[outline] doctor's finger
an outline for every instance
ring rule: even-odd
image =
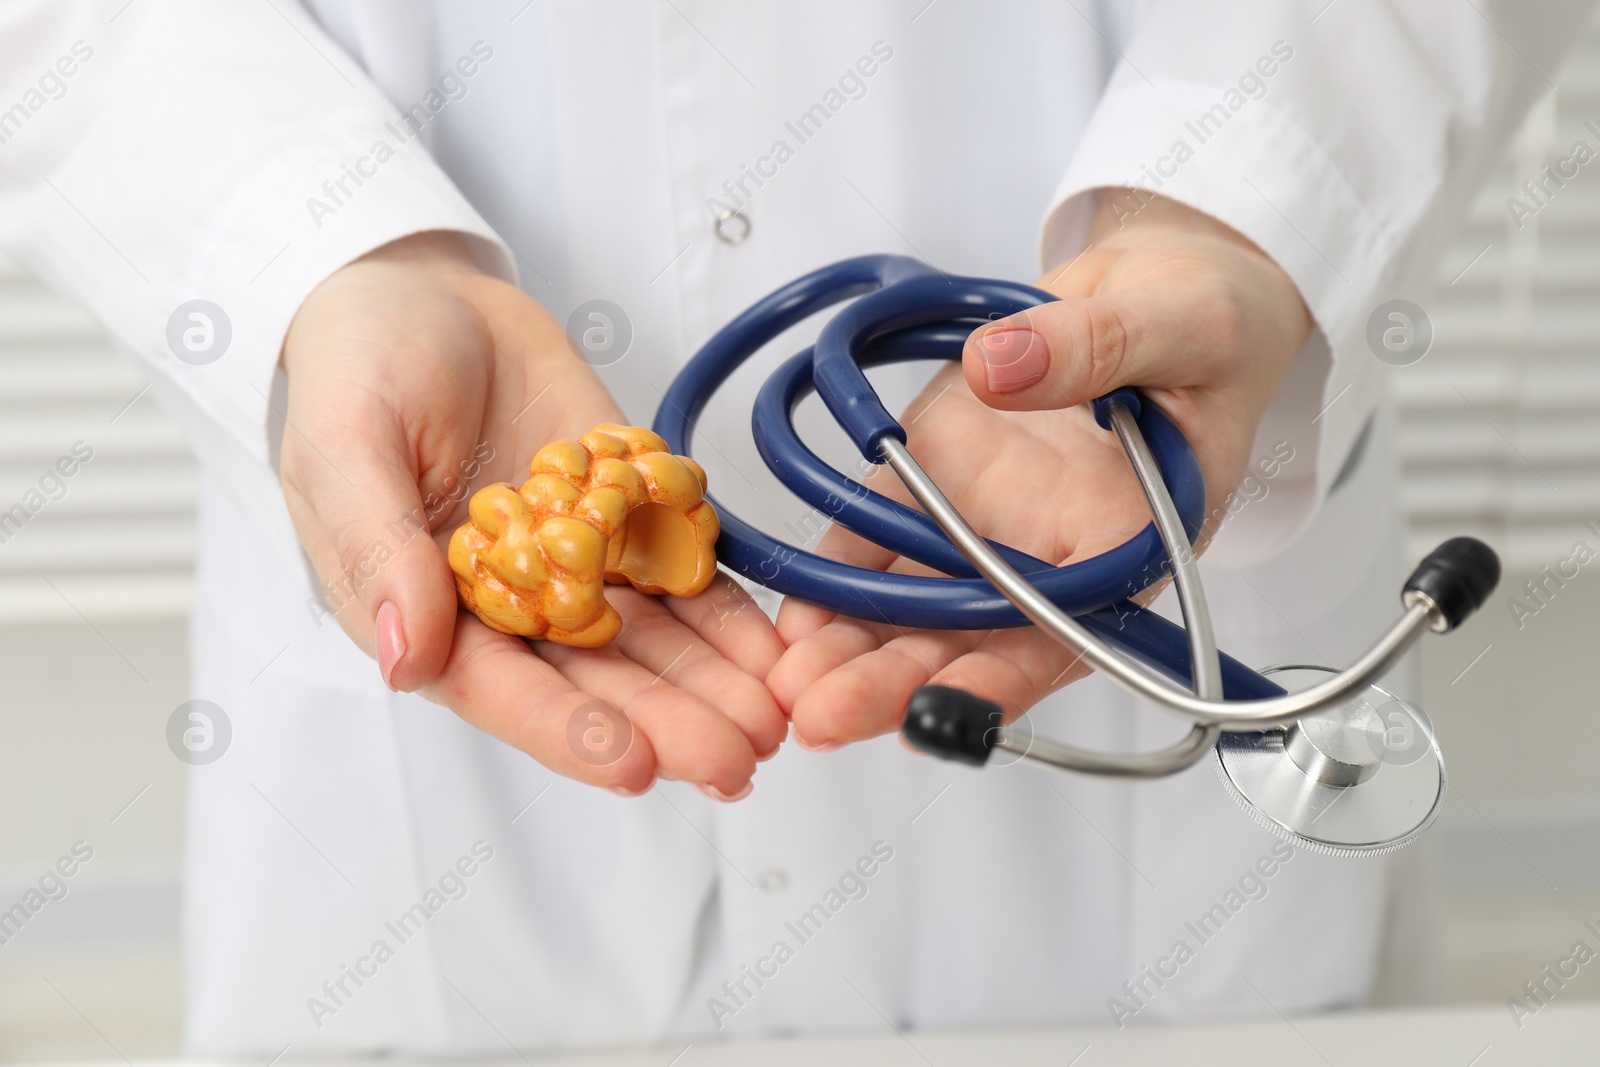
[[[637,794],[650,788],[655,778],[656,758],[650,739],[633,725],[617,704],[576,686],[554,667],[531,652],[525,641],[494,631],[464,611],[457,619],[449,655],[439,679],[423,688],[423,695],[450,708],[468,724],[525,753],[558,774],[589,784]]]
[[[324,582],[333,584],[342,600],[359,600],[371,625],[369,651],[376,656],[386,684],[397,690],[409,690],[436,678],[446,661],[457,614],[456,590],[446,558],[432,537],[431,522],[412,464],[412,446],[390,412],[352,423],[344,419],[323,433],[314,424],[303,431],[292,424],[285,431],[283,481],[285,493],[302,535],[315,522],[334,555],[319,567]]]
[[[775,657],[770,646],[782,647],[765,615],[752,605],[748,617],[742,612],[725,616],[727,626],[748,630],[766,650],[748,658],[762,668],[758,676],[731,660],[682,620],[671,605],[632,590],[617,589],[610,596],[625,620],[615,645],[622,654],[666,684],[696,696],[718,710],[742,731],[759,760],[773,754],[787,735],[787,721],[762,680]]]
[[[767,677],[768,687],[791,718],[800,697],[812,683],[857,657],[880,648],[899,633],[893,627],[873,620],[870,604],[864,607],[865,620],[849,617],[794,597],[786,597],[780,608],[776,626],[787,649]],[[899,560],[896,552],[861,537],[843,526],[830,526],[815,549],[816,554],[846,565],[877,571],[888,571]],[[804,744],[820,743],[798,730],[796,738]]]
[[[899,556],[895,551],[861,537],[845,527],[836,524],[829,527],[812,551],[816,554],[842,564],[877,571],[887,571]],[[811,604],[795,597],[786,597],[781,606],[776,623],[778,633],[786,647],[791,647],[833,622],[837,616],[832,610]],[[893,488],[886,485],[874,486],[880,490]]]
[[[1154,308],[1149,293],[1130,293],[1059,301],[1025,310],[974,332],[962,353],[962,370],[974,395],[991,407],[1009,411],[1036,411],[1075,406],[1130,383],[1158,386],[1175,358],[1184,358],[1184,318]],[[1174,302],[1170,292],[1157,299]]]
[[[665,681],[661,675],[629,659],[616,644],[594,649],[574,648],[538,641],[535,654],[557,669],[570,684],[622,710],[635,737],[647,737],[660,775],[709,787],[730,799],[744,794],[756,767],[756,751],[739,726],[704,699]]]
[[[786,598],[777,617],[778,632],[789,649],[768,677],[768,687],[793,720],[803,695],[817,682],[862,656],[872,653],[901,638],[908,631],[889,623],[887,616],[872,603],[870,591],[853,618],[793,597]],[[815,552],[844,565],[875,571],[928,575],[936,573],[838,524],[827,529]],[[804,730],[797,723],[795,737],[804,745],[816,746],[855,740],[855,736],[835,737],[832,727],[813,721]],[[874,487],[887,496],[904,502],[910,496],[898,479],[878,477]]]
[[[1041,304],[984,326],[967,338],[961,366],[973,394],[992,408],[1009,411],[1042,411],[1079,405],[1125,385],[1164,389],[1239,386],[1245,378],[1267,380],[1261,366],[1278,364],[1269,357],[1280,349],[1298,351],[1306,335],[1301,328],[1302,311],[1289,303],[1249,293],[1257,278],[1236,277],[1218,268],[1197,277],[1165,278],[1111,293]]]
[[[984,639],[984,631],[902,631],[881,646],[854,657],[813,681],[795,700],[792,716],[795,737],[811,746],[834,747],[896,731],[912,693]]]
[[[692,597],[663,596],[655,600],[692,631],[712,649],[755,679],[764,679],[786,649],[771,620],[750,594],[725,572],[719,572],[707,589]]]
[[[791,720],[802,697],[813,684],[859,657],[878,650],[893,636],[892,628],[826,612],[829,621],[812,631],[796,638],[768,675],[767,686]],[[791,613],[791,602],[797,612],[825,612],[814,606],[786,601],[782,612]],[[825,739],[797,729],[796,738],[804,745],[817,745]]]
[[[1033,627],[995,632],[972,651],[959,657],[935,674],[927,683],[961,689],[998,704],[1005,710],[1006,722],[1011,721],[1053,692],[1089,675],[1093,670],[1080,656]]]

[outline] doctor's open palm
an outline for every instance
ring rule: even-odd
[[[767,617],[724,575],[695,598],[649,597],[625,587],[607,590],[625,622],[618,640],[603,649],[571,648],[502,635],[459,608],[444,546],[468,511],[463,474],[477,487],[495,481],[522,482],[529,457],[549,440],[578,437],[597,423],[625,421],[588,363],[573,353],[561,327],[532,298],[478,270],[464,241],[452,235],[422,234],[393,243],[331,275],[301,306],[286,338],[281,359],[290,384],[282,455],[282,484],[301,542],[323,581],[343,586],[352,572],[364,579],[336,614],[344,630],[378,662],[391,688],[416,691],[453,709],[461,718],[570,778],[627,792],[647,790],[658,775],[695,783],[719,799],[743,795],[758,760],[774,752],[788,727],[762,680],[784,649]],[[598,758],[568,738],[597,722],[618,726],[623,711],[632,735]],[[395,546],[392,531],[427,528]]]
[[[960,365],[942,369],[902,419],[912,453],[981,534],[1057,564],[1091,558],[1125,541],[1151,521],[1149,507],[1116,437],[1099,427],[1083,403],[1122,386],[1136,386],[1175,420],[1197,452],[1208,488],[1208,514],[1214,514],[1244,473],[1256,427],[1310,333],[1310,316],[1291,280],[1271,259],[1237,233],[1175,202],[1154,198],[1131,219],[1102,208],[1082,255],[1037,283],[1062,298],[974,331]],[[792,720],[795,740],[806,747],[831,747],[895,730],[916,687],[932,683],[962,688],[1003,705],[1009,721],[1054,690],[1090,673],[1072,652],[1036,627],[981,632],[913,630],[845,617],[790,599],[779,614],[779,630],[790,647],[767,680]],[[835,526],[824,537],[818,552],[858,566],[921,574],[935,573]],[[911,499],[892,472],[880,466],[866,484],[905,504]]]

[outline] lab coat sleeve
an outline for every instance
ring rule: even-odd
[[[1287,271],[1307,303],[1317,327],[1258,431],[1253,455],[1266,458],[1287,445],[1294,453],[1224,526],[1207,558],[1226,566],[1244,566],[1276,553],[1304,528],[1331,487],[1381,399],[1388,370],[1366,343],[1367,319],[1386,299],[1407,298],[1424,305],[1444,244],[1532,102],[1551,87],[1556,67],[1591,12],[1589,0],[1530,4],[1517,0],[1303,0],[1160,0],[1144,6],[1048,211],[1040,245],[1046,271],[1081,251],[1091,217],[1105,196],[1119,217],[1138,211],[1140,197],[1126,187],[1155,191],[1218,218],[1251,239]]]
[[[340,266],[398,237],[427,230],[452,230],[468,235],[484,268],[512,280],[514,266],[501,241],[428,155],[409,127],[361,70],[293,0],[234,3],[195,0],[24,0],[0,5],[0,70],[7,73],[0,115],[0,246],[55,287],[84,302],[113,335],[198,414],[199,435],[255,471],[229,482],[255,485],[252,513],[269,514],[281,541],[287,520],[271,469],[268,428],[280,346],[296,309],[315,286]],[[226,319],[231,338],[219,357],[205,364],[177,358],[171,339],[190,327],[204,359],[205,323],[174,312],[193,299],[211,302]]]

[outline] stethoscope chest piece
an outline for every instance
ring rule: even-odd
[[[1421,709],[1372,684],[1348,702],[1285,727],[1258,732],[1224,732],[1216,748],[1217,769],[1229,793],[1264,827],[1302,848],[1337,855],[1380,855],[1405,846],[1425,831],[1441,810],[1447,787],[1445,767],[1431,724]],[[1331,668],[1287,665],[1261,671],[1293,693],[1325,680]]]

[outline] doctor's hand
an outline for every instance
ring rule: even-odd
[[[940,371],[903,419],[912,452],[981,534],[1062,564],[1092,557],[1122,543],[1151,521],[1150,509],[1116,437],[1096,424],[1085,402],[1122,386],[1136,386],[1175,420],[1196,450],[1208,489],[1208,515],[1216,515],[1245,472],[1257,425],[1310,333],[1310,315],[1290,278],[1258,248],[1219,221],[1158,197],[1129,219],[1102,207],[1082,255],[1037,283],[1062,299],[981,327],[968,339],[961,364]],[[778,628],[789,647],[767,682],[792,719],[797,744],[830,747],[894,731],[915,688],[928,683],[958,687],[1002,704],[1009,722],[1054,690],[1089,673],[1070,651],[1035,627],[981,632],[919,631],[848,618],[790,599],[780,612]],[[934,573],[835,526],[825,535],[818,552],[856,565],[905,573]],[[906,504],[910,496],[888,468],[877,467],[867,485]],[[1207,521],[1199,549],[1216,529]]]
[[[650,597],[626,587],[609,586],[606,595],[625,620],[619,639],[601,650],[572,648],[500,634],[459,608],[445,549],[452,531],[467,518],[468,491],[496,481],[523,482],[532,453],[551,440],[578,437],[598,423],[625,420],[590,366],[572,351],[561,325],[521,291],[479,271],[463,238],[438,232],[401,239],[335,272],[306,299],[291,325],[281,356],[289,383],[281,479],[292,518],[342,627],[378,664],[391,688],[419,692],[564,776],[631,793],[647,790],[658,776],[693,782],[720,799],[743,795],[758,760],[777,749],[788,726],[762,681],[784,648],[767,617],[724,575],[695,598]],[[595,752],[584,743],[591,730],[610,721],[610,748]]]

